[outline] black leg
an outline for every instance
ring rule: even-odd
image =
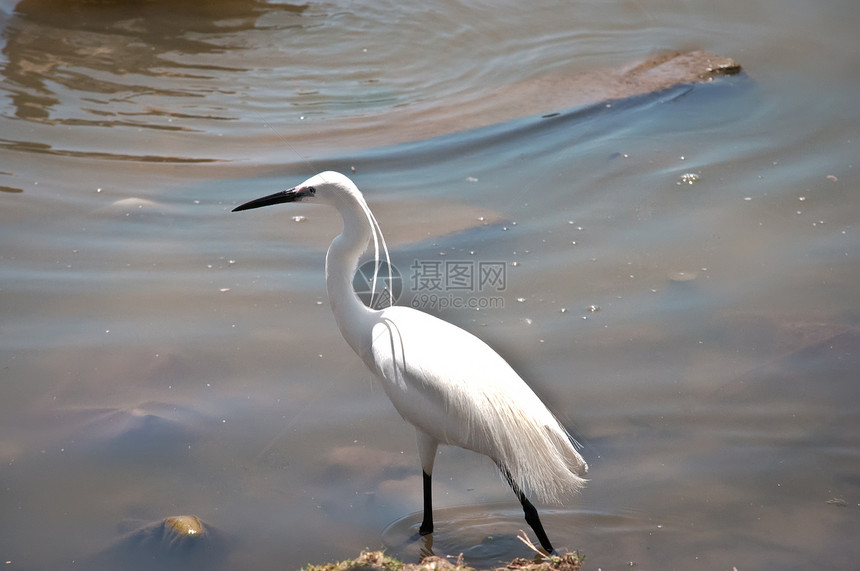
[[[532,503],[527,499],[525,495],[519,487],[513,480],[507,468],[499,466],[505,477],[521,504],[525,515],[525,520],[534,531],[542,548],[549,553],[552,554],[554,550],[541,523],[538,512]]]
[[[433,532],[432,499],[431,475],[426,472],[422,472],[423,476],[424,511],[424,518],[420,527],[419,530],[420,535],[426,535]]]

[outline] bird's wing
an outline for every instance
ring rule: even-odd
[[[508,468],[515,481],[547,499],[554,499],[581,486],[587,465],[575,449],[567,433],[547,408],[504,359],[477,337],[449,323],[410,308],[392,307],[383,311],[373,329],[372,342],[372,361],[387,394],[403,418],[442,443],[452,444],[482,453]]]

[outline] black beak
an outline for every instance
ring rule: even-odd
[[[249,201],[231,210],[234,212],[252,209],[283,203],[294,202],[299,200],[305,195],[299,190],[293,188]]]

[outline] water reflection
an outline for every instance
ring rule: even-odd
[[[212,78],[211,72],[240,71],[238,67],[219,65],[217,57],[230,50],[241,49],[239,34],[254,29],[261,15],[280,11],[297,20],[307,6],[237,0],[161,2],[88,1],[60,2],[41,0],[22,0],[4,29],[6,66],[5,75],[10,87],[15,116],[25,120],[77,126],[119,126],[174,130],[183,130],[183,126],[153,122],[154,118],[190,118],[210,120],[228,120],[232,118],[225,109],[215,106],[210,114],[193,113],[188,115],[159,103],[159,98],[201,98],[212,94],[211,85],[202,90],[200,83]],[[289,23],[281,19],[279,26],[288,27]]]

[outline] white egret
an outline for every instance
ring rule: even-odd
[[[567,431],[504,359],[477,337],[443,320],[409,307],[392,306],[378,311],[365,306],[355,294],[352,283],[359,259],[372,239],[378,265],[380,243],[388,257],[381,231],[361,192],[349,178],[337,172],[324,172],[305,181],[301,185],[242,204],[234,212],[287,202],[318,202],[336,207],[343,219],[343,232],[332,241],[326,256],[326,284],[332,312],[345,340],[380,379],[384,390],[402,417],[415,426],[423,475],[424,513],[419,532],[423,535],[433,532],[431,477],[438,445],[451,444],[486,455],[496,463],[522,505],[526,519],[545,551],[553,551],[536,509],[524,494],[527,489],[546,501],[556,501],[582,487],[587,466]]]

